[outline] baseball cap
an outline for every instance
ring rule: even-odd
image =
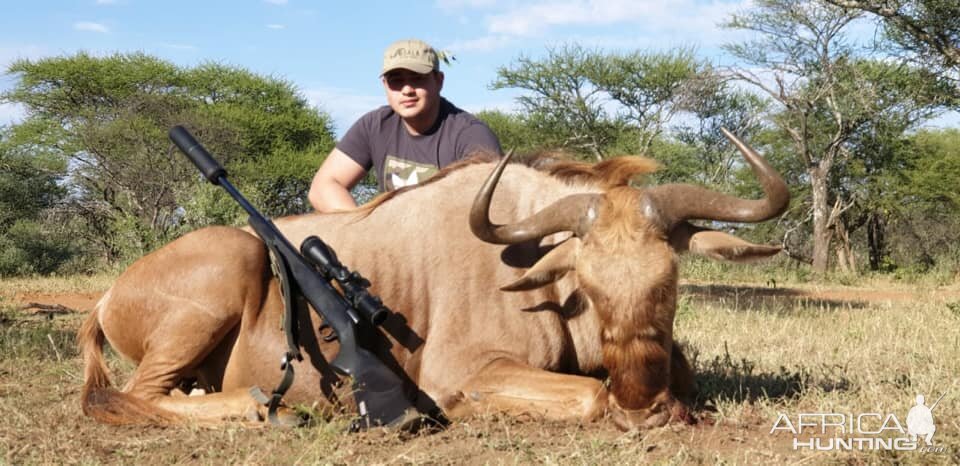
[[[428,44],[420,40],[414,39],[405,39],[394,42],[388,47],[384,53],[384,60],[381,75],[398,68],[408,69],[421,74],[425,74],[439,69],[438,57],[435,49]]]

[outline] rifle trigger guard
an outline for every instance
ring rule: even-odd
[[[325,330],[330,330],[327,334],[323,335],[322,338],[324,342],[332,342],[338,340],[338,336],[329,324],[323,322],[318,329],[321,333]]]

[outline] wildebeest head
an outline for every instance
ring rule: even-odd
[[[718,259],[744,261],[770,256],[780,251],[779,247],[752,244],[729,234],[692,225],[688,220],[735,222],[759,222],[779,216],[789,204],[789,193],[783,180],[763,158],[728,131],[722,130],[744,156],[762,186],[765,196],[758,200],[741,199],[688,184],[671,184],[641,189],[628,186],[630,172],[610,183],[599,193],[580,193],[567,196],[527,218],[511,224],[501,225],[490,223],[489,211],[492,195],[510,156],[504,157],[477,193],[470,215],[470,226],[475,236],[488,243],[513,244],[540,239],[555,233],[569,232],[573,235],[552,249],[517,280],[501,287],[505,291],[531,290],[551,284],[570,273],[574,274],[585,305],[600,315],[604,365],[610,373],[614,401],[627,411],[647,411],[641,418],[652,415],[658,403],[668,403],[669,394],[664,385],[669,378],[673,320],[676,306],[677,282],[676,252],[688,251]]]
[[[767,257],[780,251],[779,247],[755,245],[725,233],[694,226],[686,221],[695,219],[731,222],[759,222],[779,216],[789,204],[789,193],[783,179],[762,157],[724,128],[724,133],[741,151],[763,187],[765,198],[758,200],[746,200],[687,184],[670,184],[639,190],[626,186],[616,186],[601,194],[574,194],[562,199],[522,221],[507,225],[491,224],[488,215],[490,202],[497,183],[512,154],[505,155],[476,195],[470,217],[471,230],[481,240],[496,244],[514,244],[564,231],[573,232],[572,238],[550,252],[516,282],[502,287],[506,291],[527,290],[548,284],[574,269],[587,244],[598,241],[587,241],[588,237],[604,237],[613,242],[648,239],[666,241],[678,252],[689,251],[717,259],[746,260]],[[600,242],[594,246],[623,253],[629,252],[606,242]]]

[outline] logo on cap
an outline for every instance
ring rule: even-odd
[[[436,51],[428,44],[422,41],[414,39],[408,39],[395,42],[386,49],[381,74],[385,73],[391,70],[401,68],[408,69],[418,73],[425,74],[439,69],[438,57]]]

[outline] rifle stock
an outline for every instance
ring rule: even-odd
[[[372,299],[377,306],[377,310],[363,312],[370,321],[362,319],[355,306],[344,298],[318,270],[316,266],[295,249],[274,224],[253,207],[228,181],[226,170],[180,125],[170,130],[170,138],[198,168],[207,180],[225,189],[249,215],[249,224],[287,270],[296,286],[291,288],[302,295],[336,334],[340,344],[338,354],[330,364],[339,374],[351,377],[357,406],[361,415],[351,428],[361,429],[376,425],[390,426],[402,423],[406,425],[416,418],[416,410],[405,396],[401,379],[371,352],[357,341],[357,325],[369,325],[377,319],[382,321],[387,312],[375,297],[365,294],[356,301],[367,303]],[[304,247],[319,241],[315,236],[304,241]],[[289,300],[297,299],[293,296],[285,296]]]

